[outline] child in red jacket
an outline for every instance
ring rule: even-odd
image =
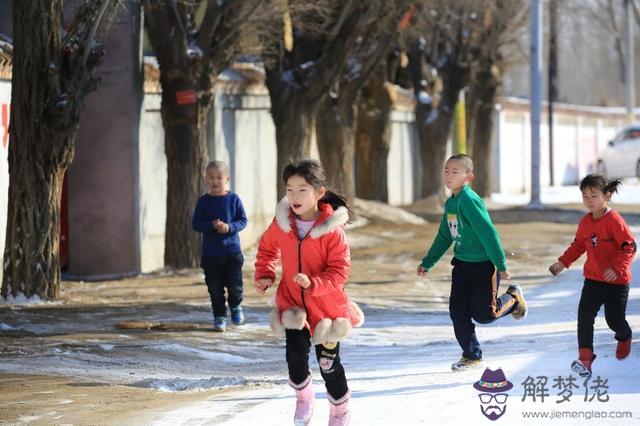
[[[339,357],[340,341],[346,337],[352,327],[361,325],[364,318],[361,310],[348,297],[344,289],[351,265],[349,249],[343,228],[349,218],[349,211],[344,198],[326,189],[326,179],[321,164],[315,160],[303,160],[285,167],[282,178],[286,186],[286,197],[279,202],[275,218],[260,240],[256,258],[255,287],[263,295],[276,279],[276,264],[280,258],[282,265],[282,275],[276,294],[276,308],[272,314],[271,325],[274,331],[284,331],[286,338],[286,357],[289,373],[289,384],[294,388],[297,398],[294,424],[308,424],[313,413],[314,395],[308,361],[311,343],[315,344],[315,350],[322,376],[325,382],[330,403],[330,425],[347,425],[350,417],[348,403],[350,395],[344,370]]]
[[[590,376],[592,364],[596,356],[593,352],[594,321],[600,308],[604,304],[606,321],[610,329],[614,331],[617,342],[616,356],[620,361],[629,355],[631,348],[632,331],[625,317],[631,277],[630,265],[636,251],[636,245],[633,236],[623,218],[607,205],[613,193],[617,192],[621,180],[608,181],[603,175],[593,174],[585,177],[580,184],[584,204],[589,211],[580,222],[573,242],[561,257],[549,269],[554,276],[573,263],[586,251],[587,260],[584,266],[584,283],[578,309],[578,332],[579,358],[572,363],[572,369],[582,376]]]

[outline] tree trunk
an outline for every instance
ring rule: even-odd
[[[309,157],[310,153],[312,122],[315,112],[315,106],[308,102],[304,93],[295,91],[278,91],[270,89],[271,107],[272,116],[276,130],[278,199],[285,195],[285,186],[280,177],[282,171],[287,164]]]
[[[472,184],[475,191],[482,197],[489,197],[491,193],[492,156],[491,154],[494,119],[495,118],[494,109],[495,99],[499,85],[499,81],[495,78],[490,70],[478,73],[476,80],[476,88],[471,90],[475,92],[474,101],[474,120],[473,149],[472,149],[474,164],[475,178]]]
[[[371,76],[363,88],[361,97],[358,105],[359,109],[357,119],[356,142],[357,178],[357,195],[361,198],[388,202],[387,166],[387,162],[391,139],[391,119],[392,101],[385,83],[384,67],[380,66]]]
[[[59,72],[58,66],[61,41],[59,35],[61,7],[60,1],[41,2],[37,8],[32,2],[14,2],[14,47],[12,89],[12,109],[8,158],[9,172],[9,188],[8,213],[3,268],[2,297],[22,295],[29,298],[35,295],[45,299],[52,299],[59,295],[60,287],[59,252],[60,226],[60,206],[63,176],[73,157],[73,143],[78,124],[61,122],[56,115],[58,109],[49,105],[57,93]]]
[[[180,75],[173,70],[163,69],[161,76],[163,89],[161,110],[165,135],[165,149],[167,157],[167,170],[168,174],[167,185],[167,212],[165,236],[165,265],[175,268],[190,268],[198,266],[201,252],[201,235],[193,231],[191,221],[194,207],[206,186],[204,180],[204,172],[208,159],[205,140],[207,116],[210,104],[202,104],[196,100],[195,83],[182,78],[170,79],[163,76]]]
[[[416,125],[420,141],[420,158],[422,167],[421,188],[421,193],[423,198],[431,198],[440,200],[444,193],[442,178],[442,169],[446,159],[448,138],[453,118],[453,109],[456,104],[450,105],[441,103],[437,109],[435,109],[418,101],[415,111],[416,119]]]
[[[52,164],[41,158],[34,158],[34,170],[16,167],[16,157],[27,153],[18,153],[11,148],[28,140],[17,136],[12,136],[9,158],[10,179],[9,194],[9,204],[5,245],[2,294],[5,298],[10,295],[15,297],[21,294],[29,298],[35,295],[45,299],[54,299],[59,296],[60,286],[59,246],[60,234],[60,204],[65,166]],[[44,141],[42,127],[39,131],[33,132],[31,141]],[[53,139],[47,134],[46,142],[51,143]]]
[[[353,203],[355,195],[354,160],[355,146],[355,128],[356,124],[358,89],[353,85],[343,85],[338,97],[325,96],[320,105],[316,120],[316,129],[317,143],[320,157],[325,169],[330,187],[338,193],[346,198],[349,204]]]

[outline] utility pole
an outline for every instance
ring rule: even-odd
[[[548,122],[549,144],[549,171],[550,185],[554,186],[554,132],[553,121],[554,103],[557,98],[557,50],[558,46],[557,39],[557,29],[558,5],[557,0],[549,0],[549,49],[548,72]]]
[[[530,0],[530,99],[531,131],[531,198],[528,207],[534,209],[538,209],[542,208],[540,197],[540,132],[541,110],[541,87],[542,65],[542,18],[543,14],[542,7],[542,2],[539,0]]]
[[[624,29],[626,52],[625,80],[626,106],[628,114],[628,119],[630,123],[635,122],[635,116],[634,112],[635,104],[635,87],[634,64],[634,60],[633,15],[631,0],[624,0]]]

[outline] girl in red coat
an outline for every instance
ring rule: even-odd
[[[580,184],[584,204],[589,211],[579,223],[574,241],[561,257],[548,269],[555,276],[573,263],[586,251],[587,259],[584,265],[584,275],[585,279],[578,308],[578,333],[579,357],[572,365],[572,369],[583,376],[590,376],[592,363],[596,356],[593,351],[594,320],[603,304],[606,321],[610,329],[614,331],[617,342],[616,356],[620,361],[628,356],[631,349],[632,331],[626,319],[626,308],[631,277],[630,266],[636,251],[636,245],[633,236],[623,218],[614,210],[609,207],[608,203],[613,193],[617,192],[620,180],[607,181],[603,175],[593,174],[585,177]]]
[[[294,423],[304,425],[308,424],[313,413],[314,395],[308,361],[311,344],[313,343],[330,402],[330,425],[347,425],[350,418],[348,403],[350,395],[344,370],[339,357],[340,341],[346,337],[353,326],[362,325],[364,314],[348,297],[344,289],[350,270],[350,252],[343,228],[349,219],[349,211],[344,198],[326,189],[326,178],[321,164],[315,160],[303,160],[284,167],[282,178],[286,186],[286,197],[279,202],[275,218],[260,240],[256,257],[255,285],[258,292],[264,294],[275,282],[277,261],[282,260],[282,276],[276,292],[276,305],[271,318],[271,326],[274,331],[284,331],[286,338],[286,357],[289,373],[289,384],[295,389],[297,399]]]

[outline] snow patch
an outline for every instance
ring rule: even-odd
[[[382,202],[367,200],[355,199],[354,203],[354,207],[357,215],[370,219],[378,219],[390,222],[419,225],[427,223],[424,219],[398,207],[391,206]]]
[[[418,92],[418,101],[423,104],[427,105],[431,105],[433,101],[432,98],[426,91],[422,90]]]
[[[215,389],[222,389],[237,386],[247,386],[248,380],[243,377],[212,377],[208,379],[183,379],[179,378],[167,379],[147,379],[136,383],[132,386],[155,389],[167,392],[190,391],[199,391]]]
[[[191,347],[176,343],[172,343],[170,344],[165,344],[153,347],[153,349],[175,353],[181,353],[198,356],[202,358],[224,363],[239,364],[250,364],[255,362],[247,358],[226,353],[217,352]]]
[[[12,330],[16,330],[16,328],[4,323],[0,323],[0,331]]]
[[[0,295],[0,304],[39,304],[44,302],[39,296],[35,295],[30,298],[26,297],[23,293],[19,293],[16,297],[10,294],[5,298]]]

